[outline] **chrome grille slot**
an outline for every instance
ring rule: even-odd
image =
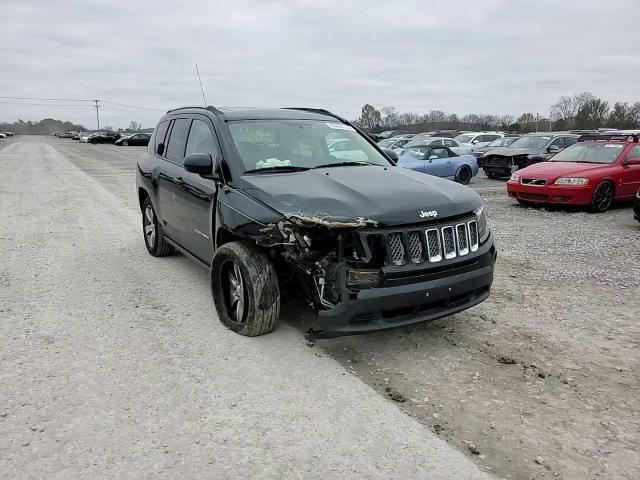
[[[439,231],[438,229],[430,229],[426,230],[427,252],[429,262],[438,262],[442,260],[442,248]]]
[[[422,242],[420,236],[420,232],[412,231],[407,234],[407,245],[408,249],[409,259],[412,263],[421,263],[423,260],[423,247]]]
[[[444,259],[451,259],[457,256],[456,250],[455,237],[454,230],[452,226],[447,226],[442,229],[442,240]]]
[[[456,235],[456,240],[458,251],[458,256],[466,256],[469,252],[469,241],[467,231],[467,227],[465,223],[461,224],[457,224],[455,229]]]
[[[469,237],[470,249],[471,252],[475,252],[479,249],[478,227],[476,221],[472,221],[467,224],[468,226]]]
[[[387,236],[387,246],[388,254],[389,258],[393,264],[398,265],[403,265],[406,263],[405,254],[405,250],[401,232],[395,232],[391,233]]]

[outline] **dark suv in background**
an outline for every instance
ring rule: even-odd
[[[485,153],[482,157],[478,158],[478,166],[483,169],[488,178],[510,177],[515,171],[533,164],[547,160],[558,152],[576,143],[580,135],[566,132],[537,132],[528,134],[518,139],[506,147],[496,148]]]
[[[187,107],[169,111],[160,121],[137,167],[137,186],[145,244],[151,256],[164,256],[179,250],[210,271],[213,300],[221,323],[242,335],[253,336],[271,332],[278,321],[282,293],[300,293],[318,310],[321,335],[331,336],[360,333],[409,325],[446,316],[480,303],[489,296],[496,253],[480,196],[468,187],[398,167],[370,139],[345,120],[329,112],[315,109],[230,109]],[[348,157],[334,157],[328,146],[337,136],[352,142]]]

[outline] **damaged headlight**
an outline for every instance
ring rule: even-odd
[[[480,238],[480,242],[484,241],[488,235],[488,230],[485,210],[484,205],[479,206],[481,207],[476,208],[473,212],[477,216],[478,229],[478,233]]]

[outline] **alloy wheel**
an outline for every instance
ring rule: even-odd
[[[155,245],[156,239],[156,227],[154,219],[154,213],[151,205],[147,205],[144,215],[144,231],[147,244],[149,248],[153,249]]]
[[[228,315],[233,322],[238,323],[244,323],[245,305],[245,293],[243,277],[238,264],[230,259],[221,267],[221,282],[223,287],[225,307]]]

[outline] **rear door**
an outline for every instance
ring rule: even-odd
[[[622,168],[621,182],[619,195],[621,196],[630,197],[635,195],[640,188],[640,165],[623,165]],[[628,152],[626,156],[626,160],[633,159],[640,159],[640,145],[634,145]]]
[[[215,229],[213,224],[215,216],[214,211],[217,186],[215,181],[203,178],[199,175],[193,174],[183,170],[181,178],[183,182],[180,192],[176,194],[176,198],[174,206],[177,225],[179,232],[177,241],[191,253],[206,264],[210,264],[213,254],[213,241],[211,237]],[[220,149],[214,126],[205,115],[194,115],[191,121],[186,143],[185,156],[197,153],[210,153],[215,166],[220,157]]]
[[[182,163],[191,119],[184,117],[171,120],[162,153],[158,179],[158,193],[162,215],[162,220],[165,233],[175,241],[180,242],[179,224],[175,205],[177,197],[181,194],[184,183]]]

